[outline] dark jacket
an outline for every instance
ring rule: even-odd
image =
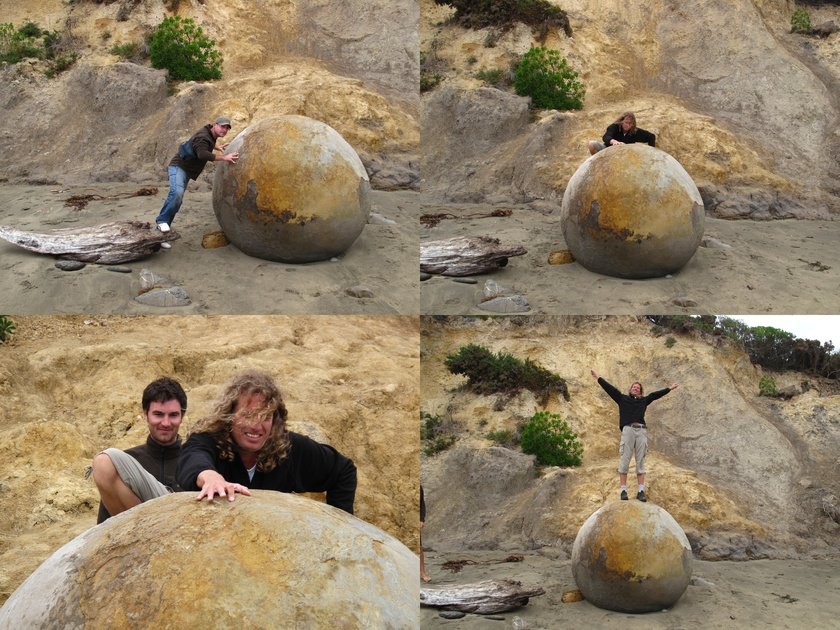
[[[601,386],[618,405],[619,409],[619,427],[621,431],[627,425],[634,423],[638,423],[645,424],[645,412],[648,405],[654,401],[664,396],[670,392],[670,388],[662,389],[641,397],[636,398],[628,394],[624,394],[604,379],[605,378],[599,377],[598,382]]]
[[[637,127],[635,133],[624,133],[621,123],[613,123],[607,129],[603,137],[603,141],[606,147],[610,147],[610,140],[614,139],[626,144],[639,143],[646,143],[655,148],[655,134]]]
[[[424,493],[422,485],[420,487],[420,521],[425,523],[426,513],[426,506],[424,498]]]
[[[289,432],[291,446],[285,459],[269,472],[255,471],[253,480],[249,480],[247,469],[237,453],[232,461],[221,460],[213,435],[205,433],[192,434],[182,448],[176,476],[180,486],[186,490],[198,490],[197,477],[202,471],[212,469],[219,473],[229,482],[237,483],[252,489],[263,489],[284,492],[326,492],[326,503],[352,514],[357,481],[356,468],[352,461],[328,445],[318,443],[304,435]]]
[[[211,132],[213,124],[207,124],[196,132],[190,139],[196,155],[195,159],[186,158],[182,159],[177,153],[170,162],[168,166],[178,166],[184,170],[190,179],[196,180],[203,170],[207,162],[216,160],[213,151],[216,141]]]
[[[174,491],[180,490],[175,478],[178,458],[182,444],[179,436],[174,444],[169,446],[162,446],[149,436],[145,444],[136,446],[124,451],[135,458],[142,467],[163,484]],[[102,523],[111,516],[100,501],[97,524]]]

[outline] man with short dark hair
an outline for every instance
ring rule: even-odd
[[[169,163],[168,170],[170,189],[167,197],[156,219],[157,229],[163,232],[169,232],[175,216],[181,207],[189,179],[196,180],[203,170],[208,161],[225,161],[235,164],[239,156],[238,151],[227,154],[215,155],[214,151],[219,150],[224,151],[229,144],[216,148],[216,140],[225,136],[231,128],[231,121],[228,117],[220,116],[212,123],[206,124],[194,134],[187,143],[191,149],[188,155],[179,150]],[[165,241],[160,245],[168,250],[171,245]]]
[[[178,432],[187,408],[187,397],[181,385],[172,378],[162,377],[150,383],[143,392],[142,407],[148,426],[149,434],[145,443],[123,451],[113,448],[106,449],[93,458],[93,477],[99,491],[101,499],[97,523],[102,523],[108,518],[143,502],[179,489],[175,476],[178,458],[181,448],[181,441]]]

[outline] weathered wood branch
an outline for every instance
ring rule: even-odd
[[[0,225],[0,238],[33,252],[54,255],[64,259],[103,264],[118,264],[140,260],[148,257],[159,250],[162,242],[180,238],[176,232],[161,233],[148,222],[130,221],[122,221],[88,227],[56,229],[49,233],[38,233],[21,230],[8,226]]]
[[[468,613],[491,614],[509,611],[518,608],[527,604],[531,597],[545,594],[544,588],[523,588],[520,582],[512,580],[488,580],[476,583],[437,589],[421,588],[420,595],[421,605],[449,610],[455,610]]]
[[[500,240],[485,236],[476,237],[457,237],[444,240],[421,243],[420,262],[420,270],[427,273],[440,274],[450,276],[467,276],[491,271],[506,266],[509,257],[523,255],[528,252],[523,246],[508,247],[501,245]]]

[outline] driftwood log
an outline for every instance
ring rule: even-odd
[[[421,588],[420,595],[420,602],[422,606],[433,607],[449,610],[454,610],[467,613],[494,614],[509,611],[526,605],[531,597],[542,595],[546,592],[541,588],[524,588],[520,582],[512,580],[489,580],[476,583],[437,589]]]
[[[176,239],[180,236],[173,231],[164,234],[153,228],[149,222],[129,221],[121,221],[88,227],[56,229],[48,233],[38,233],[21,230],[8,226],[0,225],[0,238],[33,252],[58,256],[59,258],[84,262],[114,265],[145,259],[160,249],[162,242]]]
[[[476,237],[457,237],[444,240],[421,243],[420,268],[422,272],[452,276],[467,276],[491,271],[506,266],[509,257],[525,255],[527,251],[523,246],[508,247],[501,245],[500,240],[485,236]]]

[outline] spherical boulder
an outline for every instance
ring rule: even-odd
[[[234,500],[196,501],[194,492],[175,493],[140,505],[86,531],[54,553],[14,592],[0,611],[0,628],[341,628],[354,629],[415,627],[419,597],[419,559],[400,542],[377,528],[339,510],[313,500],[279,492],[254,490],[251,497],[240,495]]]
[[[694,255],[703,237],[705,212],[703,202],[695,183],[675,158],[660,150],[641,143],[608,147],[585,161],[572,176],[565,190],[561,211],[561,227],[565,240],[575,259],[590,271],[623,278],[646,278],[663,276],[681,269]]]
[[[289,263],[303,263],[325,260],[345,252],[357,239],[367,222],[370,209],[368,175],[358,155],[339,133],[324,123],[302,116],[288,115],[263,119],[245,129],[232,141],[226,152],[240,152],[237,164],[217,163],[213,189],[213,206],[218,221],[227,238],[246,254],[264,259]]]
[[[580,529],[574,542],[572,554],[572,573],[579,589],[587,600],[597,607],[621,612],[638,613],[656,611],[671,607],[684,593],[692,575],[692,551],[686,535],[670,514],[662,508],[651,503],[636,501],[615,501],[604,506],[591,515]]]

